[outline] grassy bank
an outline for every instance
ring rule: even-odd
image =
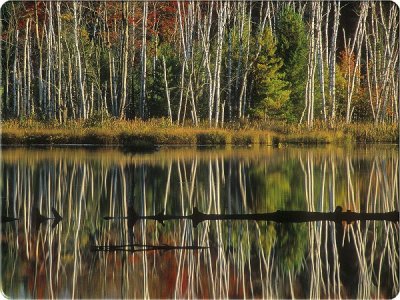
[[[206,125],[197,127],[170,125],[166,120],[152,120],[145,122],[137,120],[133,121],[108,120],[100,124],[88,121],[84,122],[70,122],[66,124],[48,123],[39,122],[34,120],[24,121],[6,121],[2,123],[2,144],[8,145],[13,144],[31,145],[36,144],[49,144],[53,145],[64,144],[121,145],[134,148],[152,148],[156,145],[240,145],[263,144],[269,145],[292,144],[367,143],[398,143],[399,138],[398,131],[398,125],[382,125],[376,126],[369,124],[346,125],[342,124],[333,129],[319,124],[312,130],[296,125],[289,125],[281,123],[264,123],[260,124],[242,123],[229,124],[223,129],[208,128]]]

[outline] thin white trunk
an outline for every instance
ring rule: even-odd
[[[214,74],[215,90],[215,107],[216,111],[215,112],[215,127],[218,127],[220,110],[220,76],[222,57],[222,52],[223,42],[225,31],[225,27],[227,15],[227,2],[224,2],[224,4],[220,3],[217,10],[218,20],[217,46],[216,53],[216,57]]]
[[[332,107],[331,108],[331,116],[332,122],[335,122],[336,116],[336,77],[335,79],[336,73],[336,47],[338,32],[340,13],[341,6],[340,1],[336,1],[333,3],[334,7],[334,20],[333,31],[331,39],[330,49],[329,64],[329,95]]]
[[[127,91],[128,57],[128,48],[129,38],[128,15],[128,8],[129,2],[123,2],[122,7],[123,5],[123,17],[122,48],[122,57],[121,80],[121,94],[119,106],[119,118],[121,119],[125,118],[125,108],[127,95]]]
[[[307,125],[310,129],[313,127],[314,117],[314,96],[315,74],[315,69],[316,65],[315,60],[316,60],[315,53],[316,42],[315,33],[315,24],[316,14],[318,7],[319,2],[311,2],[311,18],[309,40],[309,48],[307,80],[306,90],[305,97],[305,106],[304,110],[300,119],[301,124],[305,113],[307,113]]]
[[[365,2],[361,2],[361,9],[356,31],[353,42],[350,49],[347,49],[349,57],[352,57],[356,47],[357,51],[355,58],[355,66],[351,71],[349,63],[348,69],[347,86],[347,94],[346,117],[346,123],[350,123],[352,118],[352,113],[354,109],[351,105],[352,101],[352,97],[354,92],[355,86],[355,82],[357,75],[357,71],[359,67],[361,60],[361,53],[363,41],[365,34],[365,26],[369,3]]]
[[[146,118],[146,89],[147,67],[146,65],[147,61],[147,52],[146,48],[147,40],[147,26],[148,6],[148,2],[144,0],[143,5],[143,9],[142,32],[142,40],[141,63],[141,86],[140,109],[140,115],[142,119]]]
[[[205,57],[204,62],[207,71],[208,83],[208,91],[209,95],[208,108],[208,116],[209,126],[212,127],[212,119],[214,103],[214,94],[213,96],[214,86],[213,79],[211,69],[211,50],[210,35],[212,20],[212,16],[214,0],[208,3],[208,10],[207,15],[206,13],[202,22],[203,26],[199,25],[199,29],[201,37],[202,44]],[[200,12],[200,8],[198,11]]]
[[[58,41],[57,48],[58,52],[57,57],[58,55],[58,87],[57,96],[58,94],[57,101],[57,108],[56,110],[58,114],[58,118],[59,122],[64,122],[67,120],[63,120],[63,111],[65,110],[64,105],[64,103],[61,103],[62,99],[62,51],[61,34],[62,30],[61,23],[61,2],[57,2],[56,4],[57,16],[57,33],[58,31],[57,37]]]
[[[316,19],[317,37],[316,46],[316,50],[318,65],[318,71],[320,88],[321,92],[322,102],[322,113],[325,123],[327,119],[327,113],[326,102],[325,91],[324,74],[324,70],[325,66],[323,56],[323,49],[322,32],[323,10],[323,2],[318,4],[318,9]]]
[[[79,95],[81,99],[79,99],[80,103],[80,110],[79,114],[80,118],[86,119],[87,118],[86,107],[86,101],[85,94],[83,77],[82,72],[82,66],[80,52],[79,46],[78,29],[78,17],[77,12],[78,6],[77,2],[73,2],[74,22],[74,30],[75,50],[75,54],[77,59],[78,69],[78,77],[80,94]]]
[[[23,99],[22,112],[21,110],[22,115],[27,115],[29,111],[28,104],[29,106],[29,92],[28,79],[30,76],[29,72],[28,74],[29,56],[29,29],[30,21],[29,17],[26,21],[25,32],[24,52],[23,63],[23,95],[24,93]]]
[[[42,41],[44,35],[42,33],[42,39],[40,38],[39,29],[38,7],[38,2],[35,2],[35,27],[36,37],[39,53],[39,63],[38,78],[38,82],[39,106],[41,111],[44,112],[43,101],[43,79],[42,75],[43,65]]]
[[[13,112],[15,117],[19,117],[19,103],[18,90],[19,80],[17,71],[18,53],[18,44],[19,30],[16,30],[15,39],[15,44],[13,68],[12,76],[13,78]]]
[[[171,104],[170,99],[170,95],[168,85],[167,74],[166,69],[166,65],[165,58],[163,55],[163,64],[164,76],[165,88],[167,101],[168,107],[168,115],[171,125],[173,121],[172,119]]]

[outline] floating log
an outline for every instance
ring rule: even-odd
[[[212,248],[207,246],[193,246],[171,245],[164,244],[160,245],[138,244],[126,244],[124,245],[97,245],[91,247],[91,251],[95,252],[96,251],[125,251],[136,252],[151,251],[160,250],[164,251],[175,250],[200,250]]]
[[[208,214],[200,212],[195,206],[191,215],[184,216],[174,215],[167,215],[162,212],[158,214],[150,216],[139,216],[134,210],[128,216],[120,217],[115,217],[107,216],[103,218],[106,220],[127,219],[129,224],[133,226],[137,221],[143,219],[150,220],[154,220],[162,224],[166,221],[171,220],[191,219],[195,228],[198,224],[204,221],[229,220],[243,220],[266,221],[272,221],[278,223],[297,223],[321,221],[346,222],[349,223],[360,220],[363,221],[369,220],[374,221],[385,221],[398,222],[400,215],[398,211],[394,211],[382,213],[370,213],[346,211],[342,211],[342,207],[337,206],[334,212],[319,212],[297,211],[285,211],[277,210],[276,212],[268,213],[242,214]]]
[[[5,216],[1,216],[1,223],[6,223],[16,221],[20,220],[18,219],[20,218]]]
[[[52,224],[52,228],[53,228],[63,219],[62,217],[54,207],[51,208],[52,214],[53,212],[53,217],[48,217],[41,215],[39,209],[36,207],[34,207],[32,213],[33,222],[37,224],[38,225],[43,222],[50,220],[54,220]]]

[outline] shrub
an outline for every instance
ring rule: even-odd
[[[223,145],[227,144],[227,135],[221,132],[204,132],[196,134],[197,145]]]

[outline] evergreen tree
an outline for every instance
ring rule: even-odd
[[[308,46],[307,41],[307,34],[305,25],[300,14],[296,13],[291,7],[284,7],[280,13],[277,22],[276,30],[277,44],[277,55],[283,59],[283,65],[282,70],[285,74],[285,80],[289,82],[291,91],[290,100],[285,104],[286,118],[291,121],[295,121],[299,117],[304,106],[304,99],[306,83]]]
[[[259,43],[261,46],[261,51],[258,57],[253,70],[254,86],[253,105],[250,111],[251,116],[256,118],[281,117],[285,114],[282,109],[284,105],[288,100],[290,95],[290,91],[288,88],[288,84],[284,79],[285,74],[281,72],[283,61],[277,56],[276,52],[277,48],[275,39],[270,28],[266,28],[259,38]]]

